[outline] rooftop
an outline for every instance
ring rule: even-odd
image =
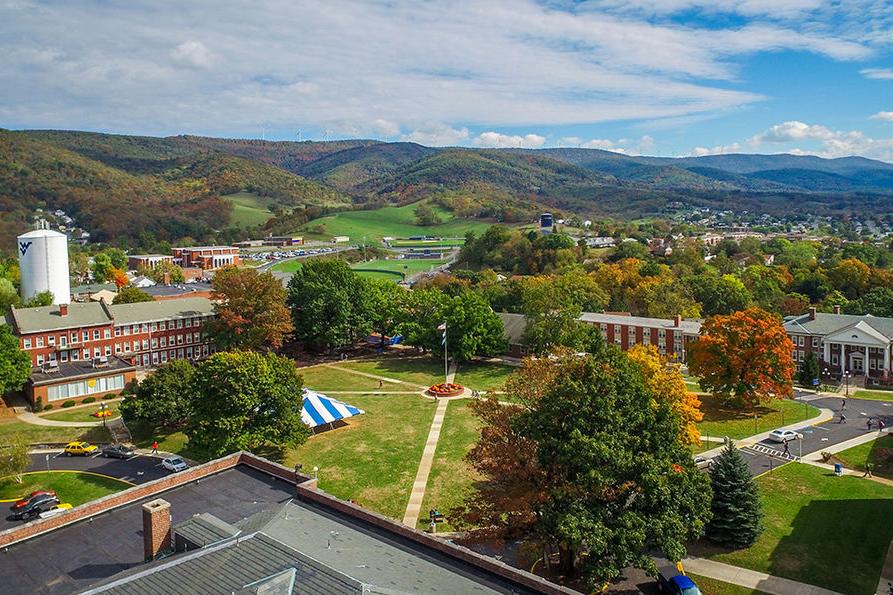
[[[784,324],[785,329],[789,332],[797,334],[827,335],[860,323],[866,324],[889,339],[893,339],[893,318],[877,317],[870,315],[855,315],[837,314],[817,312],[813,317],[811,313],[786,318]]]
[[[183,318],[189,318],[213,314],[213,303],[205,297],[191,297],[175,300],[145,302],[111,305],[109,308],[116,324],[129,324]]]
[[[52,371],[46,366],[35,368],[31,375],[31,380],[34,385],[53,384],[63,379],[68,380],[75,379],[79,377],[94,377],[127,371],[136,370],[133,365],[115,356],[107,356],[107,362],[94,367],[92,360],[59,362],[56,369]]]
[[[581,314],[580,319],[585,322],[596,323],[616,324],[643,327],[673,329],[680,329],[684,333],[696,335],[700,333],[701,321],[683,319],[677,327],[674,319],[668,319],[634,316],[619,314],[595,313],[585,312]]]
[[[141,288],[144,292],[151,296],[156,297],[186,296],[198,292],[208,292],[213,289],[209,283],[192,283],[188,284],[177,284],[171,285],[157,284],[152,286]]]
[[[56,305],[28,308],[12,308],[8,316],[12,319],[11,325],[20,333],[30,333],[109,324],[111,317],[106,307],[101,302],[76,302],[68,305],[68,314],[63,317],[60,313],[60,306]]]

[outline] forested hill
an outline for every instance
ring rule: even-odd
[[[462,216],[524,221],[542,208],[627,218],[666,213],[667,204],[696,205],[783,215],[791,212],[829,214],[889,212],[893,207],[893,164],[856,157],[832,160],[795,155],[725,155],[678,158],[635,157],[593,149],[564,148],[533,150],[511,149],[431,148],[407,142],[389,143],[363,139],[326,142],[261,141],[184,136],[162,138],[67,131],[1,131],[0,136],[0,240],[7,246],[9,235],[27,227],[35,208],[63,208],[99,240],[129,243],[143,231],[172,242],[188,236],[199,241],[212,241],[233,224],[231,203],[219,197],[243,191],[254,194],[278,214],[280,226],[287,225],[287,215],[311,207],[317,210],[392,203],[403,204],[430,197]]]

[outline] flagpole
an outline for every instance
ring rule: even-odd
[[[445,377],[445,382],[448,382],[448,357],[447,353],[448,349],[447,330],[446,324],[445,323],[444,334],[444,355]]]

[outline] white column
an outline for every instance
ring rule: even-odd
[[[830,351],[830,342],[825,342],[823,346],[823,365],[826,367],[830,365],[830,358],[831,360]]]
[[[864,376],[867,378],[869,375],[869,348],[867,345],[865,348],[865,354],[863,366],[864,368]]]
[[[885,376],[890,374],[890,344],[884,347],[884,374]]]
[[[845,357],[845,348],[843,343],[841,343],[840,346],[840,371],[842,375],[845,370],[846,370]]]

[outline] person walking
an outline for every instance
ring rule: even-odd
[[[870,462],[866,462],[865,467],[865,472],[862,477],[865,478],[871,478],[873,477],[872,472],[872,465]]]
[[[157,454],[158,450],[158,443],[156,439],[152,444],[152,454]]]
[[[873,420],[873,418],[872,417],[868,417],[867,422],[867,430],[870,431],[872,426]]]
[[[843,424],[846,423],[846,417],[844,413],[841,413],[840,416],[839,423]]]
[[[879,419],[878,422],[878,434],[882,433],[885,427],[885,425],[884,421]]]
[[[379,379],[378,384],[378,388],[381,389],[383,388],[383,380]]]
[[[841,401],[841,411],[845,411],[846,407],[846,398],[842,398]]]
[[[786,437],[783,442],[784,449],[783,450],[783,456],[790,456],[790,452],[789,441]]]

